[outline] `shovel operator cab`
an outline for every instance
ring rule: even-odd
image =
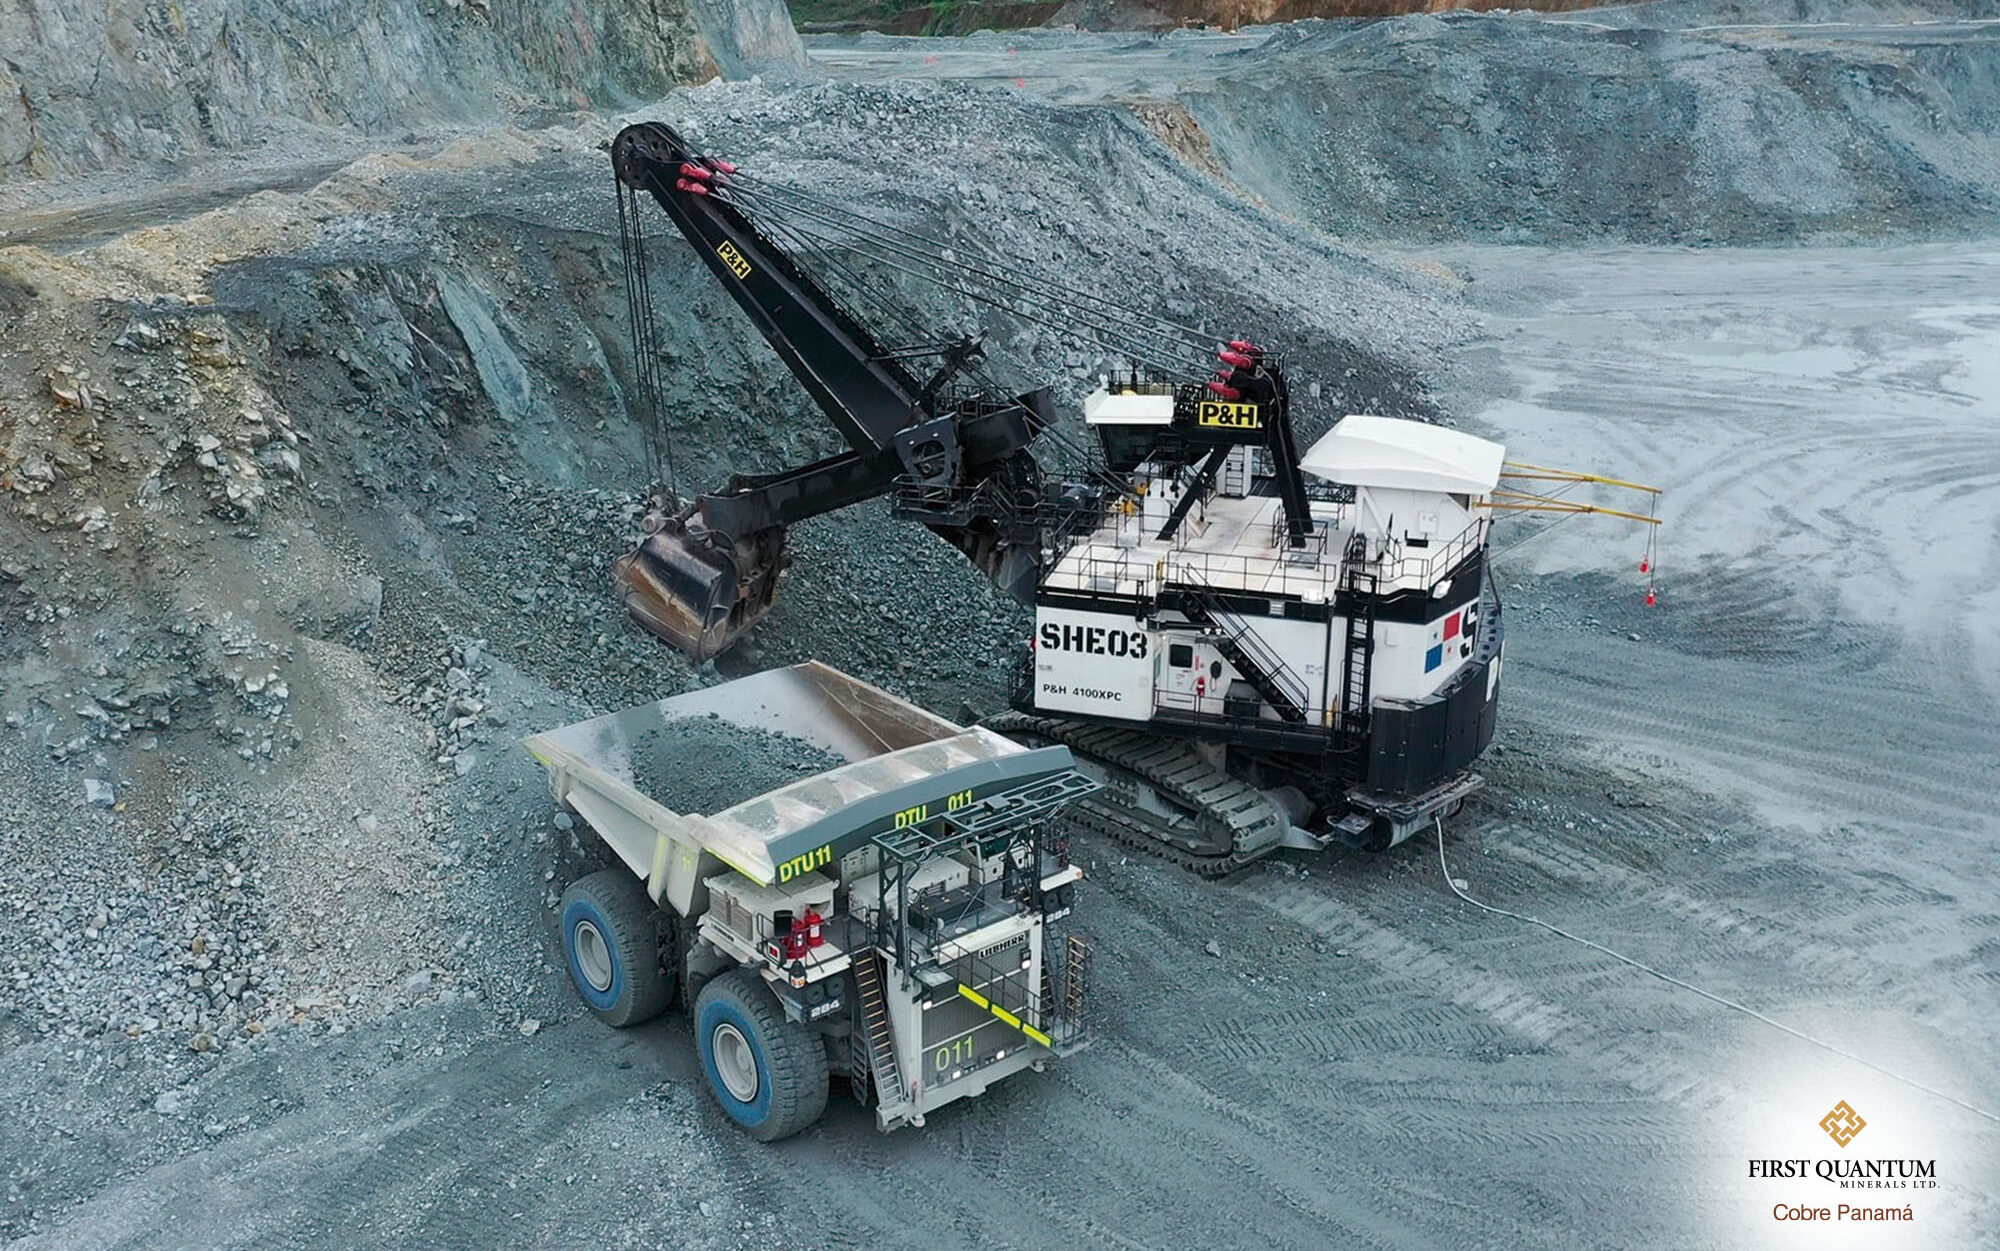
[[[556,800],[585,820],[614,854],[614,866],[578,879],[563,895],[558,919],[575,989],[595,1014],[614,1027],[640,1024],[678,1001],[687,1007],[709,1087],[726,1115],[765,1141],[790,1135],[819,1119],[836,1075],[875,1110],[880,1129],[923,1124],[927,1113],[1079,1047],[1087,954],[1081,939],[1050,936],[1070,912],[1080,871],[1068,863],[1061,817],[1072,801],[1093,789],[1064,748],[1029,749],[986,729],[960,727],[819,663],[769,671],[537,735],[525,742],[547,771]],[[641,782],[664,768],[703,770],[714,762],[659,759],[663,726],[687,717],[713,717],[750,732],[783,732],[836,755],[847,763],[706,813],[676,813],[649,796]]]

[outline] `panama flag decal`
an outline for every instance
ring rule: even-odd
[[[1446,645],[1462,639],[1468,644],[1475,624],[1476,604],[1454,612],[1431,625],[1428,636],[1424,672],[1429,673],[1440,667],[1443,662]]]

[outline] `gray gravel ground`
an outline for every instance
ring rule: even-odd
[[[1826,1154],[1817,1118],[1845,1098],[1870,1120],[1856,1150],[1937,1158],[1941,1188],[1913,1197],[1922,1219],[1865,1245],[2000,1245],[2000,1138],[1990,1122],[1591,952],[1461,903],[1421,840],[1384,855],[1288,856],[1218,884],[1088,841],[1076,927],[1095,947],[1093,1049],[887,1138],[844,1098],[812,1132],[771,1148],[743,1139],[705,1099],[680,1014],[626,1034],[601,1028],[566,989],[548,908],[603,851],[550,800],[518,737],[760,666],[817,656],[958,717],[993,710],[1022,620],[947,548],[866,506],[801,527],[786,597],[745,650],[696,670],[624,621],[605,564],[631,536],[643,460],[621,400],[628,371],[601,121],[355,169],[187,221],[177,192],[0,255],[0,422],[8,437],[0,573],[0,1102],[0,1237],[25,1247],[639,1245],[1620,1246],[1772,1244],[1771,1202],[1841,1199],[1819,1183],[1749,1183],[1746,1156]],[[654,109],[768,174],[848,192],[1114,289],[1289,334],[1300,375],[1323,383],[1310,423],[1354,408],[1456,420],[1535,458],[1656,478],[1671,490],[1660,607],[1642,607],[1629,528],[1574,521],[1504,559],[1511,662],[1490,787],[1449,830],[1450,870],[1473,895],[1591,936],[1988,1109],[2000,1081],[2000,901],[1994,869],[1995,532],[1993,243],[1666,250],[1557,201],[1509,227],[1564,247],[1337,240],[1270,207],[1370,232],[1350,178],[1315,175],[1334,218],[1243,198],[1245,139],[1210,140],[1212,63],[1248,43],[1041,35],[1022,43],[1075,72],[1078,96],[951,83],[722,84],[676,95]],[[660,241],[670,399],[690,480],[790,464],[827,446],[787,379],[691,258]],[[1358,62],[1324,29],[1287,33],[1288,83],[1421,52],[1455,68],[1585,36],[1499,16],[1370,26]],[[1921,98],[1937,70],[1907,39],[1854,31],[1735,39],[1897,69]],[[1024,329],[996,338],[1005,367],[1079,391],[1100,349]],[[1756,239],[1841,231],[1802,191],[1738,215]],[[1697,35],[1604,36],[1598,53],[1679,66]],[[1963,232],[1973,218],[1944,212],[1888,233]],[[935,44],[938,61],[1009,54],[969,39]],[[1973,101],[1938,124],[1990,142]],[[1394,132],[1405,101],[1348,110]],[[1771,169],[1812,154],[1773,128]],[[1863,162],[1839,175],[1894,203]],[[156,216],[167,229],[82,247]],[[1143,79],[1151,105],[1103,104]]]

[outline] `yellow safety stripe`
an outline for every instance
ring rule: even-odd
[[[1045,1047],[1052,1047],[1052,1039],[1048,1034],[1023,1021],[1020,1017],[1001,1006],[992,1002],[985,996],[961,983],[957,988],[960,995],[980,1007],[988,1010],[999,1020],[1019,1031],[1033,1041]]]

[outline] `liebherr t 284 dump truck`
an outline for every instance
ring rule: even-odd
[[[822,1115],[831,1077],[844,1076],[884,1129],[923,1124],[927,1113],[1080,1047],[1086,952],[1081,939],[1052,940],[1050,930],[1070,914],[1079,870],[1068,863],[1061,814],[1093,787],[1063,747],[1029,749],[987,729],[960,727],[820,663],[771,670],[533,736],[525,744],[546,769],[556,801],[585,820],[618,862],[571,885],[559,905],[561,936],[573,984],[592,1012],[614,1027],[640,1024],[679,1000],[688,1007],[704,1070],[721,1109],[754,1137],[769,1141],[800,1131]],[[752,733],[781,732],[848,762],[708,813],[674,812],[650,795],[644,781],[668,769],[703,770],[714,762],[660,759],[672,722],[709,716]]]

